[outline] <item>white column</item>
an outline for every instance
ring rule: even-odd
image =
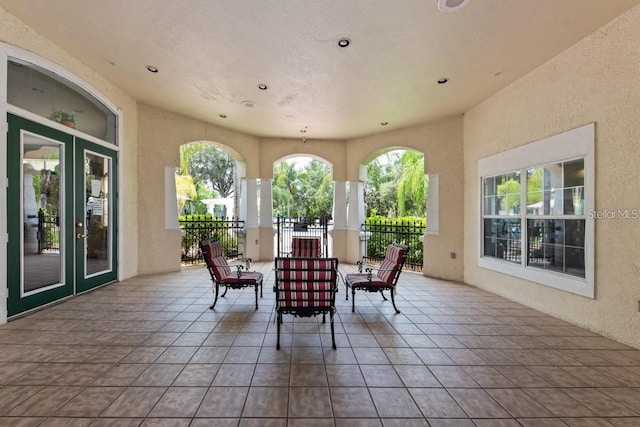
[[[273,228],[273,216],[272,185],[272,180],[263,178],[260,182],[260,228]]]
[[[347,229],[347,204],[346,181],[334,181],[334,192],[333,215],[333,225],[334,229]]]
[[[347,226],[349,230],[360,230],[361,225],[364,221],[365,217],[364,194],[364,182],[358,181],[349,181],[349,195],[348,218],[348,224]]]
[[[427,220],[426,235],[439,235],[439,229],[439,174],[428,174],[429,178],[429,188],[427,196],[427,210],[426,214]]]
[[[176,168],[173,166],[165,166],[165,229],[179,229],[178,212],[177,206],[176,183],[175,176]]]
[[[254,178],[245,178],[242,182],[242,192],[240,214],[244,215],[245,225],[246,228],[258,228],[258,216],[257,185],[257,180]]]

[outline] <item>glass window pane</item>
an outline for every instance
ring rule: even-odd
[[[521,257],[521,240],[520,219],[510,219],[494,218],[484,220],[484,255],[502,259],[516,263],[520,263]]]
[[[109,179],[111,163],[109,158],[93,153],[85,152],[85,197],[86,235],[87,233],[85,248],[86,276],[105,271],[111,271],[111,251],[109,235],[109,202],[111,195],[109,189]]]
[[[584,215],[584,160],[581,159],[576,160],[564,163],[564,196],[565,204],[564,213],[568,215]]]
[[[520,211],[520,175],[516,172],[499,175],[492,177],[483,178],[483,209],[484,215],[491,215],[514,216],[519,215]]]
[[[62,153],[62,148],[60,144],[32,135],[25,134],[23,144],[23,211],[24,221],[23,254],[24,269],[23,292],[29,292],[49,286],[63,283],[63,272],[62,245],[64,241],[61,231],[60,225],[64,223],[61,199]]]
[[[532,219],[528,219],[527,224],[528,231],[527,266],[566,273],[576,276],[585,277],[584,250],[585,220]]]
[[[17,60],[9,60],[7,74],[8,79],[7,92],[7,99],[9,103],[38,115],[71,127],[105,141],[116,144],[116,115],[96,98],[78,86],[56,74],[38,67],[33,64]]]
[[[518,215],[520,211],[520,183],[519,174],[513,173],[506,174],[496,177],[496,193],[500,201],[500,208],[499,215]]]

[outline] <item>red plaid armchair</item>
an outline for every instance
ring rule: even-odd
[[[315,258],[319,257],[321,253],[320,248],[320,239],[316,237],[292,237],[292,257],[306,257]]]
[[[275,281],[277,324],[277,349],[280,349],[280,332],[283,314],[291,314],[295,316],[308,317],[323,314],[323,321],[325,321],[324,316],[329,312],[333,348],[336,349],[334,330],[335,296],[337,291],[338,263],[338,258],[310,258],[276,257],[275,262]]]
[[[225,296],[229,288],[238,289],[254,286],[255,290],[255,301],[256,311],[258,308],[258,289],[260,289],[260,298],[262,294],[263,277],[262,273],[249,271],[251,259],[246,259],[246,265],[233,265],[237,271],[232,271],[231,267],[227,262],[223,255],[222,248],[219,241],[207,241],[200,244],[203,256],[215,287],[214,290],[214,301],[210,308],[213,309],[217,302],[220,287],[224,287],[225,289],[221,297]]]
[[[352,301],[352,312],[355,312],[355,290],[362,290],[368,292],[380,292],[384,300],[387,300],[382,291],[389,290],[391,295],[391,300],[396,313],[400,313],[395,304],[395,295],[397,282],[406,259],[406,248],[391,243],[387,248],[384,259],[380,267],[376,269],[372,267],[365,268],[365,273],[362,273],[363,263],[358,261],[359,273],[347,274],[344,279],[346,286],[346,298],[348,301],[349,291],[351,287]]]

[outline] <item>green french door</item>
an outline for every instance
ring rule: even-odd
[[[76,292],[81,292],[117,279],[117,234],[114,229],[117,222],[117,212],[113,196],[117,187],[117,175],[116,152],[103,147],[77,138],[75,142],[75,217],[74,222],[75,244],[75,266]]]
[[[113,189],[117,188],[116,152],[66,133],[20,117],[9,114],[7,160],[9,184],[7,190],[8,251],[7,256],[8,316],[13,316],[114,280],[117,276],[116,206]]]

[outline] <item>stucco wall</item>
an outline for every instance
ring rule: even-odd
[[[425,255],[424,274],[428,276],[456,280],[463,280],[463,260],[464,256],[463,233],[463,122],[462,115],[434,122],[348,141],[347,148],[348,180],[358,180],[359,169],[355,166],[364,162],[371,154],[388,147],[409,148],[425,153],[425,173],[439,173],[439,207],[440,229],[439,235],[425,236]],[[456,259],[451,259],[450,252],[456,252]]]
[[[465,282],[496,293],[636,347],[640,348],[640,315],[638,311],[640,266],[640,219],[607,219],[595,220],[595,267],[596,299],[589,299],[477,267],[479,229],[477,161],[481,158],[590,123],[596,122],[595,187],[595,210],[640,209],[640,177],[636,171],[640,160],[640,43],[640,7],[636,7],[544,65],[466,113],[464,121],[465,207],[465,261],[464,278]]]
[[[0,40],[14,46],[28,51],[60,66],[94,88],[110,101],[120,111],[122,119],[122,139],[120,143],[120,166],[122,173],[122,182],[127,184],[121,187],[121,191],[119,196],[122,210],[122,239],[121,243],[123,254],[120,258],[123,279],[134,276],[138,273],[138,251],[137,230],[138,226],[137,151],[137,106],[134,100],[115,86],[57,46],[46,39],[1,8],[0,9]]]

